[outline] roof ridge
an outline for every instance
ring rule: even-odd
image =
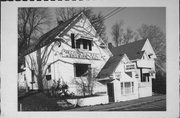
[[[118,46],[116,47],[118,47],[126,45],[131,45],[129,44],[137,43],[143,41],[145,42],[147,39],[141,39],[136,41],[135,41],[125,44]],[[116,48],[115,46],[114,48]]]
[[[62,28],[64,24],[64,29],[68,29],[65,27],[68,27],[72,24],[70,23],[74,21],[83,14],[83,12],[81,12],[77,14],[71,18],[65,21],[60,25],[58,25],[50,30],[44,34],[40,36],[39,40],[34,45],[30,47],[26,50],[24,55],[26,55],[36,50],[37,49],[38,49],[44,46],[45,45],[40,45],[40,42],[41,44],[44,40],[45,42],[45,39],[50,39],[45,37],[47,36],[48,37],[52,37],[50,36],[54,35],[54,33],[52,34],[52,32],[54,32],[55,30],[56,32],[55,33],[56,34],[59,35],[60,32],[58,29]],[[51,40],[50,42],[52,42]],[[57,31],[56,30],[57,30],[59,31]]]

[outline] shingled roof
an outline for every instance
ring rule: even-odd
[[[98,74],[96,78],[105,78],[111,76],[111,75],[115,70],[119,63],[123,57],[125,55],[116,55],[118,56],[113,56],[109,58],[109,59],[101,70]]]
[[[147,40],[144,39],[140,40],[130,43],[116,47],[112,48],[111,51],[114,56],[125,54],[127,55],[130,60],[132,60],[141,59],[144,53],[144,51],[142,51],[142,49],[146,41]]]
[[[26,55],[38,49],[43,47],[44,46],[49,44],[55,41],[56,36],[60,36],[59,37],[61,36],[69,30],[73,24],[77,23],[81,17],[79,16],[82,16],[83,12],[81,12],[70,19],[66,21],[54,28],[43,35],[42,35],[36,43],[28,49],[26,50],[24,55]]]

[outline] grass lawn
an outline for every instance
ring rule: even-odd
[[[58,106],[57,102],[58,100],[59,102],[60,98],[49,97],[47,96],[43,93],[36,93],[34,94],[33,94],[18,100],[18,109],[20,112],[20,103],[22,106],[22,111],[54,111],[65,110],[67,109],[67,105],[66,104],[66,108],[62,106]]]

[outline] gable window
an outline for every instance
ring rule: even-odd
[[[77,49],[81,49],[90,50],[91,52],[92,48],[92,41],[90,40],[79,38],[81,39],[77,39],[76,42],[76,47]]]
[[[76,39],[75,40],[75,36],[74,33],[71,33],[71,47],[75,49],[75,48],[78,49],[83,49],[91,51],[92,49],[92,38],[91,40],[88,38],[80,37],[82,38]]]
[[[75,73],[75,77],[87,76],[88,69],[90,68],[90,64],[83,64],[75,63],[74,66]]]

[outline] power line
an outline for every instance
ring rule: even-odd
[[[113,10],[104,16],[103,19],[105,19],[107,17],[109,17],[107,16],[118,10],[118,9],[122,9],[121,8],[120,6],[119,8],[117,8]]]
[[[119,12],[125,9],[127,7],[121,7],[117,8],[112,11],[103,17],[102,20],[96,21],[95,23],[101,22],[106,20]],[[87,27],[86,28],[92,27],[93,25],[92,24]],[[98,30],[100,28],[99,26]],[[119,10],[118,11],[118,9],[119,9]],[[116,13],[113,13],[114,12]]]
[[[109,16],[102,20],[105,20],[111,17],[119,12],[120,12],[126,8],[127,7],[122,7],[122,8]]]

